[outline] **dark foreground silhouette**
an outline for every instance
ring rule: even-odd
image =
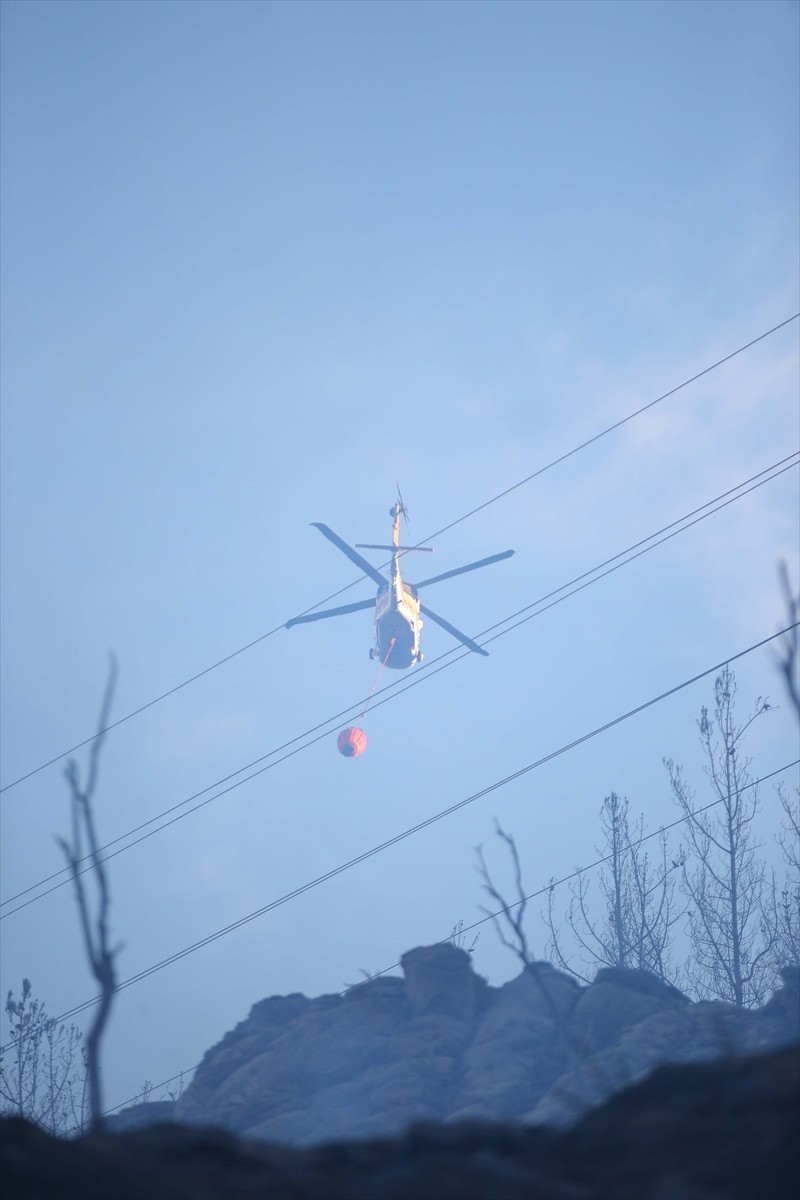
[[[249,1141],[222,1130],[162,1125],[85,1136],[73,1141],[57,1140],[23,1119],[1,1121],[2,1200],[502,1200],[795,1200],[800,1194],[800,1047],[795,1046],[761,1055],[658,1068],[648,1079],[623,1091],[565,1131],[486,1122],[416,1124],[402,1136],[300,1148]]]

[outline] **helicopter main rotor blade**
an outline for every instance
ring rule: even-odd
[[[375,607],[375,599],[368,600],[317,612],[308,613],[289,620],[285,625],[287,629],[299,623],[307,623],[327,618]]]
[[[503,552],[429,578],[415,584],[416,589],[456,576],[484,567],[507,558],[515,554],[514,550],[508,550]]]
[[[467,636],[443,618],[422,604],[419,609],[424,615],[444,629],[469,649],[483,656],[488,656],[488,652]]]
[[[323,523],[312,523],[316,528],[357,566],[380,586],[386,585],[387,581],[384,576],[354,549]]]
[[[358,600],[353,604],[344,604],[338,608],[325,608],[320,612],[304,612],[302,617],[292,617],[282,628],[289,629],[294,625],[305,625],[311,620],[322,620],[326,617],[342,617],[345,612],[360,612],[365,608],[375,608],[375,600]]]

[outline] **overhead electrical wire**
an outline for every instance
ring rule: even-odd
[[[261,907],[118,983],[115,992],[122,991],[272,911],[447,817],[609,730],[760,648],[773,642],[800,625],[797,621],[694,675],[560,747],[405,830]],[[96,996],[71,1008],[54,1019],[58,1025],[100,1002],[101,996]]]
[[[503,912],[511,912],[512,908],[516,908],[551,892],[581,875],[586,871],[593,871],[596,867],[609,862],[612,857],[607,853],[601,858],[596,858],[593,863],[588,863],[584,866],[579,866],[568,875],[561,876],[560,880],[553,880],[535,892],[532,892],[494,912],[490,912],[476,920],[470,925],[463,925],[459,933],[466,934],[491,920],[503,916]],[[683,816],[645,835],[631,843],[631,849],[635,850],[646,841],[655,838],[688,821],[688,816]],[[402,966],[401,962],[392,962],[391,967],[385,967],[380,971],[376,971],[367,979],[362,979],[339,992],[339,996],[347,996],[348,992],[354,991],[358,988],[365,988],[373,979],[377,979]],[[792,768],[800,766],[800,758],[795,758],[794,762],[789,762],[765,775],[763,775],[741,788],[742,792],[750,791],[750,787],[756,787]],[[201,1064],[197,1061],[193,1067],[186,1067],[158,1084],[152,1085],[152,1092],[182,1079],[196,1071]],[[103,1111],[103,1116],[107,1117],[137,1101],[143,1092],[137,1092],[136,1096],[131,1096],[110,1108]],[[693,810],[693,816],[699,816],[700,812],[707,812],[718,804],[722,804],[722,799],[716,799],[698,809]],[[444,946],[452,940],[452,936],[441,938],[434,946]]]
[[[520,776],[636,714],[639,712],[663,699],[664,699],[687,686],[689,686],[700,679],[705,677],[714,671],[726,664],[721,663],[696,676],[693,677],[690,680],[687,680],[659,696],[654,698],[633,710],[631,710],[605,725],[584,735],[568,745],[531,764],[512,775],[506,777],[470,797],[469,797],[452,806],[448,809],[423,822],[330,872],[304,885],[276,901],[248,915],[185,949],[125,981],[118,986],[118,990],[125,988],[174,962],[190,954],[204,946],[249,922],[261,915],[285,903],[289,900],[369,858],[399,841],[415,833],[476,799],[481,797],[518,778]],[[797,319],[798,313],[758,337],[710,366],[658,398],[634,412],[585,441],[561,456],[536,471],[422,540],[427,541],[431,540],[434,536],[435,538],[553,467],[654,406],[711,371],[793,321]],[[43,763],[38,767],[1,788],[0,793],[13,788],[15,786],[56,762],[68,754],[88,744],[103,733],[107,732],[151,707],[171,695],[276,633],[283,628],[283,624],[280,625],[248,643],[186,680],[158,696],[142,706],[114,722],[111,723],[102,730],[100,730],[82,742],[56,756],[47,762]],[[575,877],[581,870],[590,870],[606,861],[607,858],[601,858],[585,867],[574,872],[572,874],[552,882],[545,887],[531,894],[512,904],[508,905],[507,909],[515,908],[526,901],[541,895]],[[796,627],[797,623],[794,624],[768,638],[764,639],[729,659],[725,661],[730,662],[736,660],[786,633]],[[363,576],[329,596],[319,601],[308,609],[304,610],[304,613],[310,612],[324,603],[347,591],[351,587],[366,577]],[[55,1020],[61,1021],[78,1013],[98,1002],[100,998],[96,996],[93,1000],[87,1001],[64,1014]],[[463,932],[467,932],[498,916],[504,911],[504,908],[495,913],[488,914],[472,924],[463,928]],[[635,845],[639,845],[641,842],[648,840],[650,837],[657,836],[664,831],[672,828],[686,820],[686,816],[640,839]],[[754,783],[747,786],[751,787],[797,764],[800,760],[796,760],[794,763],[791,763],[765,776],[762,779],[754,781]],[[155,1086],[161,1087],[178,1079],[188,1072],[183,1071]],[[129,1103],[137,1097],[134,1097],[108,1110],[109,1114]],[[510,627],[487,641],[493,641],[496,637],[502,636],[504,632],[510,632],[511,628],[516,628],[520,624],[524,623],[521,621]],[[399,966],[399,964],[393,964],[391,967],[385,968],[380,972],[377,972],[377,975],[383,975]],[[482,636],[501,625],[512,619],[512,616],[483,632]],[[699,813],[708,809],[721,802],[719,800],[714,801],[709,805],[697,810]],[[540,603],[548,596],[525,607],[525,609],[519,610],[520,613],[526,611],[527,609]],[[451,654],[453,651],[449,652],[432,661],[437,662]],[[414,684],[423,681],[419,677],[408,686],[414,686]],[[628,551],[621,552],[621,555],[617,555],[614,559],[609,559],[606,563],[614,561],[615,558],[620,557],[622,554],[628,553]],[[391,687],[395,687],[396,683],[382,690],[387,692]],[[659,536],[656,533],[644,541],[650,541],[653,537]],[[325,722],[326,726],[333,720],[338,718],[332,718]],[[272,754],[279,752],[279,749],[283,746],[269,753]],[[601,569],[598,567],[593,569],[593,572],[587,572],[585,574],[593,573],[594,571]],[[463,654],[459,656],[455,661],[467,656]],[[247,767],[241,768],[240,771],[233,774],[238,774],[241,770],[246,770]],[[363,983],[352,986],[359,987],[364,985]],[[788,461],[787,459],[781,460],[782,463]],[[784,467],[783,470],[791,469],[789,467]],[[41,886],[41,884],[33,885],[33,887]],[[708,504],[713,504],[715,501],[710,501]],[[188,800],[183,802],[183,804],[190,802]],[[767,482],[768,480],[762,480],[762,483]],[[665,529],[669,529],[671,526],[666,526]],[[242,780],[242,783],[247,782],[248,780]],[[210,785],[212,788],[219,785]],[[578,579],[583,578],[583,576],[576,577]],[[345,713],[351,709],[343,710]],[[783,471],[776,472],[780,475]],[[564,588],[571,584],[563,585]],[[300,735],[300,739],[306,735]],[[752,477],[753,479],[758,478],[758,476]],[[531,619],[531,617],[525,618],[526,620]],[[704,505],[703,508],[708,507],[708,505]],[[711,513],[706,513],[705,515],[711,515]],[[720,505],[720,507],[725,507],[725,505]],[[636,543],[636,545],[641,545],[641,543]],[[729,493],[723,493],[723,496]],[[680,520],[686,520],[686,517]],[[602,579],[603,576],[597,576]],[[152,819],[158,820],[158,817]],[[125,837],[130,835],[121,835]],[[450,939],[444,939],[445,942]],[[197,1068],[191,1068],[190,1071]],[[563,588],[556,590],[561,591]],[[762,486],[758,484],[754,486]],[[727,503],[731,503],[730,499]],[[629,559],[625,561],[633,561]],[[512,614],[515,616],[520,614]],[[776,476],[771,476],[772,479]],[[651,546],[648,549],[655,547]],[[124,847],[125,850],[129,847]],[[693,510],[695,512],[700,510]],[[679,524],[676,522],[672,524]],[[618,565],[625,565],[624,563]],[[538,613],[532,615],[539,615]],[[313,739],[316,741],[320,739]],[[288,745],[292,743],[285,743]],[[314,743],[307,743],[310,745]],[[199,795],[203,793],[196,793]],[[767,472],[761,472],[763,474]],[[716,509],[714,511],[720,511]],[[629,550],[635,547],[631,547]],[[593,580],[591,582],[597,582]],[[589,586],[585,584],[583,586]],[[249,778],[254,778],[251,776]],[[6,1049],[7,1047],[1,1049]]]
[[[585,873],[612,860],[612,855],[605,855],[546,885],[495,911],[488,913],[471,924],[460,928],[460,934],[467,933],[513,909],[550,892]],[[630,845],[635,850],[645,842],[683,824],[690,818],[687,814],[641,837]],[[344,988],[338,995],[343,996],[352,991],[365,987],[373,980],[401,967],[399,961],[374,973],[369,978]],[[741,791],[745,792],[800,764],[799,758],[743,786]],[[202,1064],[198,1062],[194,1066],[187,1068],[152,1086],[152,1092],[192,1074]],[[107,1116],[137,1101],[142,1093],[137,1094],[105,1110],[102,1116]],[[723,801],[719,798],[694,810],[692,815],[698,816],[719,804]],[[442,946],[453,940],[451,936],[439,940],[435,945]]]
[[[796,313],[726,355],[651,401],[628,414],[544,465],[512,485],[424,538],[418,546],[439,536],[563,462],[690,385],[798,319],[800,313]],[[281,623],[114,721],[86,738],[1,787],[0,794],[6,792],[72,753],[91,743],[98,737],[118,727],[284,629],[285,621]],[[305,615],[347,591],[367,577],[361,576],[307,608],[300,615]]]
[[[578,877],[582,874],[612,860],[612,854],[601,857],[586,865],[575,869],[569,874],[560,878],[498,910],[489,913],[468,925],[460,927],[459,934],[465,934],[513,909],[517,908],[531,900],[537,898]],[[684,815],[631,843],[631,849],[637,848],[645,842],[673,829],[689,820],[689,815]],[[796,759],[740,788],[742,793],[767,781],[800,764],[800,759]],[[401,963],[397,962],[378,971],[368,978],[346,988],[340,995],[364,986],[372,980],[401,967]],[[723,802],[722,798],[718,798],[692,811],[692,816],[698,816]],[[452,939],[448,937],[440,940],[436,945],[443,945]]]
[[[715,513],[759,487],[798,465],[800,455],[797,451],[695,509],[643,539],[477,634],[488,644],[586,588]],[[247,764],[99,848],[100,854],[107,850],[239,775],[298,742],[304,743],[279,758],[196,805],[105,856],[103,862],[122,853],[268,770],[328,736],[333,725],[359,706],[354,704]],[[372,705],[376,708],[466,657],[471,653],[453,648],[429,662],[414,679],[397,679],[376,694],[385,698]],[[2,908],[63,875],[61,881],[0,916],[1,921],[70,883],[69,868],[64,867],[0,902]],[[78,863],[90,861],[88,854]],[[310,736],[322,729],[316,738]],[[94,868],[88,866],[81,874]],[[491,638],[485,636],[497,630]]]
[[[501,630],[492,637],[486,637],[486,644],[495,641],[520,625],[524,624],[563,601],[568,599],[610,574],[652,550],[673,538],[709,516],[715,515],[719,511],[745,496],[756,488],[762,486],[793,467],[797,466],[800,459],[800,451],[797,451],[759,472],[755,475],[716,497],[667,525],[630,546],[586,571],[564,584],[522,608],[494,625],[490,625],[477,636],[484,637],[495,630]],[[352,713],[363,702],[359,702],[341,710],[337,713],[286,742],[269,751],[220,779],[208,785],[185,799],[143,822],[100,847],[100,853],[123,841],[158,821],[188,804],[225,783],[269,758],[274,756],[298,742],[304,743],[290,751],[274,762],[230,786],[213,796],[206,799],[172,820],[165,822],[154,829],[110,854],[104,858],[103,862],[139,844],[162,830],[167,828],[184,817],[192,814],[219,797],[225,796],[236,787],[245,784],[271,768],[304,750],[309,748],[320,740],[328,736],[333,726],[346,715]],[[468,658],[469,652],[458,653],[458,648],[454,647],[429,662],[422,670],[414,679],[397,679],[378,692],[379,696],[384,694],[384,700],[379,701],[374,707],[378,707],[406,691],[413,686],[423,682],[463,659]],[[0,902],[0,907],[4,907],[30,893],[61,876],[65,876],[59,883],[20,905],[8,912],[0,914],[0,920],[10,917],[15,913],[43,898],[61,887],[65,887],[70,880],[70,868],[61,868],[19,892]],[[522,619],[516,620],[522,613],[529,612],[530,608],[537,608],[537,611]],[[308,738],[319,730],[324,730],[319,736],[303,742],[303,738]],[[79,864],[89,862],[90,855],[78,860]],[[385,696],[385,693],[399,688],[395,695]],[[583,580],[588,580],[577,587],[572,587]],[[545,600],[551,600],[551,604],[545,605]],[[504,625],[509,625],[508,629],[500,629]],[[443,665],[437,667],[438,662],[443,662]],[[568,593],[566,588],[573,588]],[[703,512],[704,508],[711,511]],[[711,508],[716,504],[718,508]],[[667,530],[674,530],[670,534]],[[690,517],[695,518],[690,522]],[[622,558],[621,562],[615,561]],[[551,599],[555,596],[559,599]],[[83,870],[80,874],[86,874]],[[457,654],[457,658],[452,657]]]
[[[797,319],[800,313],[796,313],[752,340],[697,373],[665,393],[607,427],[488,500],[425,538],[423,542],[429,541],[445,532],[553,468],[655,406],[698,380]]]

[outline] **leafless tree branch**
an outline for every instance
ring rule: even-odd
[[[740,752],[744,736],[756,720],[771,708],[767,700],[759,697],[746,720],[738,722],[735,710],[737,688],[733,671],[726,666],[714,682],[714,712],[703,706],[698,724],[701,745],[706,759],[705,770],[718,804],[702,811],[694,807],[694,792],[688,787],[681,771],[671,760],[664,760],[675,799],[684,816],[688,844],[682,870],[682,886],[689,903],[687,911],[691,949],[685,972],[700,998],[715,998],[746,1007],[762,1003],[774,978],[773,955],[774,936],[764,915],[767,898],[764,862],[756,855],[761,845],[753,836],[753,821],[759,809],[759,793],[749,774],[750,759]]]
[[[55,1136],[67,1134],[73,1124],[72,1111],[76,1106],[76,1099],[85,1086],[85,1068],[75,1062],[82,1035],[75,1025],[59,1024],[47,1014],[44,1002],[34,998],[30,981],[24,978],[20,999],[15,999],[13,989],[8,992],[5,1008],[10,1024],[10,1037],[8,1045],[0,1051],[0,1110],[26,1117],[36,1122]]]
[[[785,601],[788,619],[787,624],[793,626],[783,636],[782,648],[783,652],[778,661],[779,667],[784,676],[789,697],[800,719],[800,625],[800,593],[793,595],[786,561],[780,561],[778,568],[780,581]]]
[[[643,817],[631,822],[628,802],[612,792],[604,801],[599,815],[604,843],[596,848],[601,857],[602,865],[597,887],[605,903],[604,910],[593,913],[588,881],[581,871],[570,887],[571,898],[565,914],[565,923],[568,935],[583,953],[582,962],[585,967],[616,966],[647,970],[673,983],[669,952],[672,929],[681,914],[675,907],[673,873],[681,864],[668,861],[666,834],[660,840],[661,868],[653,866],[647,852],[642,847],[644,828]],[[555,919],[552,896],[550,892],[545,922],[550,932],[548,947],[562,966],[585,979],[567,960],[562,938]]]
[[[505,842],[512,857],[518,900],[511,905],[492,881],[481,847],[477,847],[478,867],[485,890],[500,907],[501,913],[511,932],[511,937],[507,936],[498,914],[481,906],[482,910],[492,917],[502,944],[511,950],[520,960],[524,969],[536,982],[564,1049],[583,1097],[588,1098],[592,1095],[578,1051],[563,1014],[558,1007],[539,969],[542,965],[532,959],[522,923],[526,904],[526,899],[519,856],[514,838],[503,830],[499,823],[495,821],[496,834]]]
[[[92,807],[98,776],[100,755],[109,718],[117,677],[117,661],[112,654],[108,677],[98,722],[98,733],[91,746],[86,786],[82,788],[77,764],[70,759],[65,772],[71,795],[72,840],[57,839],[65,855],[72,875],[79,912],[82,935],[92,971],[101,989],[100,1003],[86,1041],[90,1121],[92,1128],[102,1127],[103,1104],[99,1057],[100,1044],[109,1017],[116,986],[115,951],[109,944],[108,917],[110,899],[108,881],[99,852]],[[95,916],[90,915],[90,902],[79,866],[85,836],[97,891]]]

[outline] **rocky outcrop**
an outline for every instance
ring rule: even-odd
[[[693,1004],[676,989],[643,971],[603,969],[587,988],[545,963],[536,963],[501,988],[492,988],[472,970],[471,957],[451,944],[413,949],[401,958],[405,978],[384,977],[367,981],[344,994],[310,1000],[300,995],[268,998],[256,1004],[248,1017],[206,1055],[194,1079],[175,1105],[174,1118],[186,1124],[220,1126],[255,1139],[307,1145],[338,1139],[397,1135],[413,1122],[494,1119],[563,1126],[662,1063],[692,1062],[785,1045],[800,1038],[799,969],[786,970],[782,988],[761,1011],[743,1011],[721,1004]]]
[[[73,1142],[61,1141],[19,1118],[0,1122],[0,1180],[4,1200],[237,1200],[465,1200],[767,1200],[794,1200],[800,1193],[800,1158],[797,1131],[800,1126],[800,1055],[796,1047],[757,1056],[658,1069],[649,1079],[619,1094],[566,1131],[484,1122],[415,1125],[398,1138],[333,1144],[304,1149],[245,1140],[227,1131],[171,1125],[85,1136]]]
[[[678,991],[643,972],[602,969],[593,984],[585,990],[571,1026],[578,1038],[587,1026],[593,1033],[594,1052],[570,1066],[551,1086],[531,1112],[524,1114],[522,1119],[533,1124],[569,1125],[581,1113],[617,1092],[621,1086],[641,1080],[661,1064],[709,1061],[728,1054],[743,1054],[797,1042],[800,1038],[800,971],[795,967],[783,971],[784,985],[762,1010],[744,1010],[716,1002],[692,1003]],[[642,993],[646,992],[654,1003],[648,1007]]]

